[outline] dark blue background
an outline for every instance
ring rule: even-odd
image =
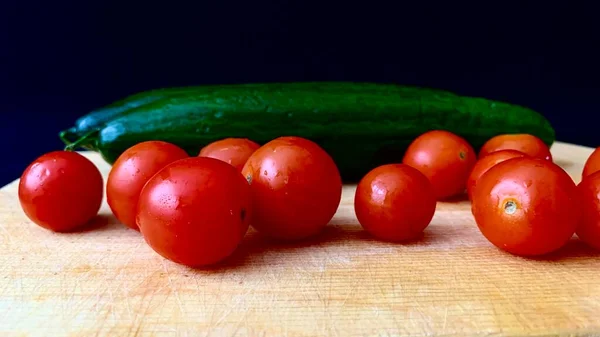
[[[3,0],[0,5],[0,99],[2,155],[0,186],[17,177],[31,160],[47,151],[62,148],[56,132],[71,125],[75,118],[90,110],[137,91],[160,87],[212,83],[309,80],[338,80],[381,81],[430,86],[522,104],[540,111],[554,123],[559,140],[594,146],[600,145],[597,124],[588,120],[600,110],[598,83],[600,55],[598,48],[600,28],[596,6],[570,2],[483,2],[464,4],[453,2],[361,2],[211,1],[177,2]]]

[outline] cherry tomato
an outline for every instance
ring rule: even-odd
[[[137,221],[145,241],[160,255],[174,262],[192,267],[206,266],[222,261],[233,253],[248,230],[251,213],[250,188],[243,176],[232,166],[218,159],[203,157],[194,157],[176,161],[166,166],[150,179],[142,190],[138,206]]]
[[[425,175],[416,169],[404,164],[388,164],[375,168],[362,178],[357,187],[354,202],[355,213],[361,226],[376,238],[387,241],[400,241],[412,239],[420,235],[432,220],[436,207],[436,198],[433,187]]]
[[[560,167],[548,160],[528,157],[517,157],[500,163],[489,169],[479,180],[473,196],[472,211],[477,224],[483,235],[494,245],[515,255],[530,256],[547,254],[560,248],[572,237],[581,218],[581,206],[576,185],[567,173]]]
[[[199,156],[204,157],[209,157],[222,160],[237,168],[240,172],[250,155],[260,147],[260,145],[248,139],[242,138],[227,138],[222,140],[216,141],[208,145],[201,149]]]
[[[403,163],[413,167],[420,171],[429,179],[432,184],[438,200],[441,200],[456,196],[465,192],[467,179],[476,161],[476,154],[473,148],[466,140],[459,136],[450,132],[441,130],[433,130],[425,133],[415,139],[409,146],[403,158]]]
[[[470,200],[472,199],[472,195],[478,179],[486,172],[492,167],[499,163],[512,158],[528,156],[520,151],[512,150],[500,150],[489,154],[479,159],[476,163],[471,172],[467,181],[467,192]]]
[[[600,172],[596,172],[586,177],[578,186],[580,194],[583,212],[582,220],[578,227],[576,232],[578,237],[589,245],[597,249],[600,249]]]
[[[342,181],[337,166],[329,155],[315,143],[307,139],[296,137],[280,137],[269,142],[254,152],[247,162],[242,172],[251,185],[254,212],[251,221],[251,225],[260,232],[275,239],[288,240],[299,240],[316,234],[322,230],[333,217],[341,201],[342,187]]]
[[[600,147],[597,147],[588,158],[586,161],[582,174],[582,178],[584,178],[598,171],[600,171]]]
[[[135,145],[123,152],[115,162],[112,167],[107,180],[107,202],[116,218],[124,224],[132,229],[139,230],[136,220],[136,209],[140,193],[143,187],[149,179],[161,169],[172,162],[188,157],[188,154],[181,148],[173,144],[161,141],[146,141]]]
[[[480,150],[479,155],[480,158],[490,153],[501,150],[506,150],[508,149],[520,151],[532,157],[541,159],[552,160],[552,156],[549,148],[542,140],[535,136],[528,134],[503,134],[491,138],[484,144]]]
[[[96,216],[101,206],[103,195],[103,178],[97,167],[88,159],[77,152],[63,151],[55,151],[43,155],[36,159],[26,168],[21,177],[18,192],[19,200],[22,208],[27,217],[37,225],[56,232],[66,232],[75,230],[85,225]]]

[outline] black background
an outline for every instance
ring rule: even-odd
[[[598,78],[600,74],[600,22],[593,2],[482,2],[474,3],[440,2],[404,2],[216,1],[176,2],[3,0],[0,5],[0,97],[2,160],[0,167],[0,186],[18,177],[29,162],[45,152],[62,148],[56,132],[71,125],[76,118],[95,108],[132,93],[153,88],[211,83],[318,80],[384,81],[435,87],[526,105],[543,113],[555,126],[559,140],[591,146],[599,146],[598,123],[593,120],[600,110]]]

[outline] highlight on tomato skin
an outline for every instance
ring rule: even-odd
[[[582,219],[577,229],[576,233],[580,240],[592,247],[600,250],[600,170],[588,176],[579,183],[578,188],[581,198],[583,213]]]
[[[232,166],[218,159],[203,157],[191,157],[173,162],[162,169],[149,180],[142,190],[137,211],[137,222],[144,239],[152,249],[160,255],[177,263],[196,268],[216,264],[226,259],[237,249],[249,227],[249,218],[252,214],[250,195],[250,187],[242,175]]]
[[[363,177],[357,186],[354,201],[355,213],[359,222],[364,229],[379,240],[397,242],[409,240],[417,238],[430,223],[434,215],[436,207],[436,198],[433,187],[425,175],[416,169],[404,164],[386,164],[372,170]]]
[[[26,216],[34,223],[39,226],[55,232],[69,232],[81,228],[90,222],[99,212],[103,198],[103,178],[99,170],[90,160],[79,153],[70,151],[52,151],[37,158],[23,171],[18,188],[18,196],[20,204]]]
[[[585,163],[582,174],[582,179],[587,178],[585,177],[589,176],[594,173],[600,171],[600,147],[597,147],[588,158]]]
[[[136,223],[136,210],[140,194],[143,187],[150,178],[165,166],[177,160],[189,157],[189,155],[181,148],[171,143],[160,141],[144,141],[132,146],[123,152],[117,159],[112,166],[107,179],[106,194],[107,192],[107,202],[112,212],[119,221],[130,228],[139,231],[139,227]]]
[[[577,187],[569,175],[559,166],[548,160],[526,157],[518,157],[509,159],[494,166],[481,177],[472,199],[472,211],[477,225],[483,235],[493,244],[499,248],[515,255],[528,256],[546,255],[563,247],[573,235],[581,219],[582,209]]]
[[[552,155],[549,147],[539,138],[530,134],[503,134],[491,138],[481,147],[479,154],[479,159],[493,152],[501,150],[517,150],[535,158],[543,159],[552,161]]]
[[[403,158],[402,163],[415,168],[422,172],[430,181],[439,200],[443,200],[464,194],[466,190],[467,179],[477,159],[476,153],[472,146],[463,138],[453,133],[442,130],[434,130],[425,133],[415,139],[408,147]]]
[[[259,144],[251,140],[244,138],[226,138],[211,143],[202,148],[198,156],[203,157],[210,157],[224,161],[237,168],[240,173],[248,159],[260,146]]]
[[[484,174],[492,167],[499,163],[512,158],[528,156],[524,153],[516,150],[499,150],[486,155],[479,159],[476,163],[471,172],[467,181],[467,193],[470,201],[471,200],[478,181],[481,177]]]
[[[302,240],[320,233],[331,220],[337,211],[342,197],[342,180],[337,166],[329,154],[313,141],[299,137],[283,136],[270,141],[254,152],[247,161],[242,171],[251,186],[253,214],[250,225],[260,233],[275,240],[290,241]]]

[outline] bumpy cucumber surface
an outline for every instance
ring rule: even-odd
[[[110,164],[128,147],[145,140],[165,140],[181,146],[192,155],[197,155],[201,147],[216,140],[228,137],[245,137],[262,144],[280,136],[300,136],[313,140],[322,146],[335,160],[345,181],[356,181],[377,165],[399,162],[408,145],[419,135],[432,129],[444,129],[465,137],[477,150],[492,136],[507,133],[529,133],[537,136],[550,145],[555,140],[554,130],[543,116],[528,108],[479,98],[450,95],[433,95],[427,91],[410,90],[393,93],[382,93],[378,91],[358,91],[351,93],[333,90],[262,88],[223,88],[213,95],[195,95],[164,98],[134,109],[127,114],[111,121],[81,143],[100,152]]]
[[[218,95],[220,90],[224,89],[228,92],[233,89],[294,90],[317,90],[334,91],[346,93],[353,93],[369,91],[374,91],[383,94],[394,94],[400,92],[406,94],[413,92],[422,95],[427,93],[433,95],[450,96],[455,94],[449,91],[411,86],[404,86],[393,84],[361,82],[291,82],[289,83],[268,83],[194,86],[169,88],[163,88],[146,91],[132,95],[91,112],[77,119],[74,126],[61,132],[61,138],[67,144],[75,141],[90,132],[102,127],[111,120],[124,115],[137,108],[164,98],[182,96],[189,96]]]

